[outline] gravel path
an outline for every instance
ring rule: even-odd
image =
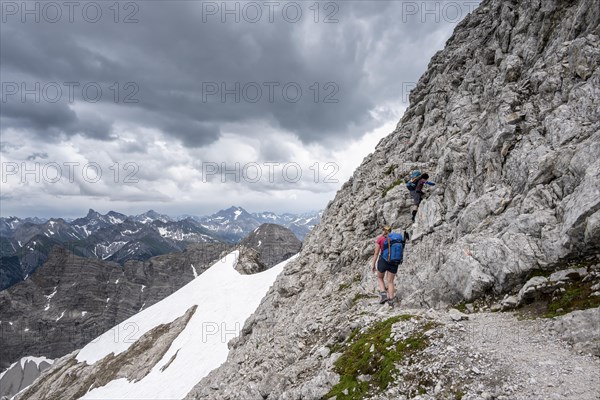
[[[469,349],[476,353],[484,354],[497,363],[494,372],[499,373],[504,383],[503,387],[508,390],[511,399],[562,399],[595,400],[600,399],[600,358],[587,354],[576,354],[570,345],[550,333],[547,320],[518,320],[514,314],[504,313],[482,313],[469,315],[469,320],[456,323],[464,325],[469,335]]]
[[[399,314],[418,314],[442,323],[432,336],[433,340],[428,348],[416,358],[407,361],[400,369],[400,377],[395,386],[373,399],[405,399],[409,398],[422,400],[439,399],[486,400],[544,400],[553,399],[600,400],[600,357],[575,351],[572,345],[562,340],[552,329],[552,321],[547,319],[519,320],[515,313],[476,313],[467,315],[468,320],[454,321],[448,312],[392,309],[388,307],[367,306],[379,319]],[[409,377],[418,382],[431,382],[426,393],[419,394],[419,385],[407,383]]]

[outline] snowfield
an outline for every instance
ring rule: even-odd
[[[238,335],[245,321],[256,309],[277,276],[291,258],[262,273],[251,275],[241,275],[233,268],[239,252],[234,251],[213,265],[191,282],[165,299],[142,311],[106,332],[83,348],[77,355],[77,361],[93,364],[111,353],[118,354],[125,351],[145,333],[159,325],[169,323],[181,316],[194,305],[199,306],[185,328],[174,340],[162,358],[144,378],[136,382],[131,382],[124,378],[114,380],[102,387],[92,389],[81,399],[181,399],[206,375],[225,361],[228,354],[227,342]],[[176,358],[169,362],[176,353]]]

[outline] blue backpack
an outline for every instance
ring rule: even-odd
[[[406,184],[407,189],[410,191],[416,190],[417,184],[421,176],[421,172],[417,170],[413,172],[412,172],[409,179]]]
[[[389,263],[397,265],[403,263],[404,239],[400,233],[393,233],[388,234],[387,240],[384,243],[383,250],[380,256],[384,259]]]

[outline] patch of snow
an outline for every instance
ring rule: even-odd
[[[115,284],[118,284],[119,283],[119,279],[116,279]]]
[[[55,320],[58,321],[63,318],[63,317],[65,313],[65,311],[63,311],[60,316]]]
[[[233,268],[239,253],[235,251],[213,265],[197,278],[168,297],[122,322],[116,328],[124,331],[132,326],[136,326],[135,339],[161,324],[170,323],[194,305],[199,306],[185,328],[173,342],[168,350],[147,376],[136,382],[130,382],[124,378],[114,380],[102,387],[95,388],[84,395],[81,399],[154,399],[158,398],[181,399],[206,375],[225,361],[229,352],[227,342],[238,334],[245,321],[256,309],[279,273],[283,271],[285,264],[296,257],[287,260],[266,271],[251,275],[241,275]],[[111,353],[117,355],[127,350],[133,344],[134,340],[121,340],[115,343],[113,327],[82,349],[76,356],[77,361],[91,365]],[[221,291],[237,295],[223,297],[214,292],[216,286]],[[177,358],[171,359],[178,350]],[[169,362],[169,366],[161,371]]]
[[[80,227],[83,228],[85,236],[87,237],[91,235],[91,232],[87,229],[87,225],[84,225]]]
[[[54,291],[49,295],[45,296],[47,298],[48,302],[52,299],[57,292],[57,287],[54,287]]]
[[[18,242],[19,247],[23,247],[22,243],[19,241]]]
[[[27,356],[29,357],[24,357],[19,360],[22,369],[26,368],[25,367],[25,363],[30,362],[34,362],[39,368],[39,364],[43,362],[47,362],[47,363],[51,364],[55,361],[42,356],[41,357]]]
[[[141,285],[141,292],[144,292],[144,290],[146,286],[145,285]]]
[[[108,216],[111,223],[116,225],[122,223],[124,220],[120,218],[117,218],[111,215]]]
[[[82,318],[83,317],[89,312],[85,311],[82,311],[81,314]]]
[[[238,220],[237,219],[242,213],[242,211],[238,210],[237,209],[234,213],[234,220]]]
[[[191,264],[191,267],[193,272],[194,278],[197,278],[198,276],[197,272],[193,264]]]
[[[13,322],[9,322],[11,321],[7,322],[9,323],[9,325],[13,326]]]
[[[259,242],[257,246],[258,247],[260,247],[262,243],[262,242],[260,239]]]

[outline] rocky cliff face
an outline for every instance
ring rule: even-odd
[[[456,28],[445,49],[436,54],[410,97],[411,105],[393,133],[381,141],[330,203],[319,226],[308,235],[299,258],[288,265],[253,316],[246,323],[241,336],[230,343],[231,351],[226,363],[200,382],[187,399],[310,399],[325,396],[340,377],[331,370],[335,360],[328,354],[370,319],[360,315],[361,299],[374,291],[370,262],[374,240],[384,223],[397,228],[411,227],[413,238],[406,248],[405,259],[397,280],[403,307],[440,307],[520,290],[530,275],[564,268],[568,261],[585,262],[600,253],[600,8],[595,0],[559,1],[522,1],[486,0]],[[428,172],[437,185],[420,207],[415,226],[410,226],[410,199],[402,180],[414,169]],[[599,393],[587,394],[576,398],[592,398]]]
[[[43,357],[26,357],[13,364],[4,372],[0,376],[0,399],[10,399],[17,393],[30,385],[33,381],[39,377],[42,372],[49,368],[52,364],[53,360],[47,359]]]
[[[22,357],[31,355],[57,358],[83,346],[103,332],[176,291],[203,272],[229,245],[210,243],[199,243],[188,247],[187,251],[154,257],[146,261],[129,261],[123,266],[109,262],[79,257],[62,248],[55,248],[50,255],[49,260],[28,279],[0,293],[0,335],[2,339],[0,350],[0,368],[3,369]]]
[[[291,230],[276,224],[266,223],[261,225],[241,241],[240,245],[242,249],[252,249],[258,254],[258,261],[266,267],[264,268],[269,268],[287,259],[300,251],[302,243]],[[240,256],[243,257],[245,252],[241,249]]]

